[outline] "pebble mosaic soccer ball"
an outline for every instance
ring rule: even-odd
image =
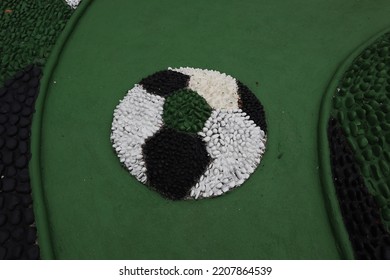
[[[219,196],[243,184],[258,166],[265,151],[267,129],[263,107],[258,99],[245,85],[228,75],[215,71],[185,67],[160,71],[143,79],[130,90],[114,111],[111,140],[121,163],[141,182],[168,198],[176,200],[181,199],[198,199]]]

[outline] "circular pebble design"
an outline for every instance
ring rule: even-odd
[[[182,67],[159,71],[143,79],[131,89],[115,109],[111,135],[111,141],[120,161],[138,180],[167,198],[175,200],[208,198],[221,195],[243,184],[258,166],[265,151],[267,127],[263,107],[258,99],[245,85],[228,75],[216,71]]]

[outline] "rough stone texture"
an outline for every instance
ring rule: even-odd
[[[140,85],[142,85],[145,90],[151,93],[165,97],[180,89],[183,89],[187,87],[189,79],[189,76],[174,71],[168,70],[162,70],[151,75],[141,80]]]
[[[157,95],[147,93],[141,86],[137,85],[129,91],[125,97],[116,108],[114,112],[114,117],[112,125],[111,141],[120,161],[129,171],[138,180],[144,183],[146,182],[146,172],[145,163],[143,158],[142,147],[146,140],[159,130],[162,126],[163,122],[162,118],[163,110],[163,106],[165,99]]]
[[[199,136],[192,134],[184,133],[168,128],[163,128],[153,136],[147,140],[143,147],[144,156],[147,170],[146,170],[149,186],[167,197],[175,200],[184,198],[189,195],[190,190],[196,183],[204,172],[210,161],[206,148]]]
[[[17,0],[5,0],[0,2],[0,10],[1,14],[0,27],[0,87],[3,82],[28,65],[35,64],[40,66],[44,65],[57,38],[63,29],[67,21],[72,14],[73,10],[64,1],[43,0],[39,1]]]
[[[380,204],[386,201],[375,199],[370,193],[363,179],[360,168],[356,161],[354,152],[351,148],[345,135],[337,120],[332,119],[329,121],[328,132],[331,156],[332,174],[341,211],[346,228],[357,259],[390,259],[390,235],[386,230],[381,220],[379,208]]]
[[[265,117],[265,112],[263,107],[261,103],[248,87],[243,84],[239,81],[237,81],[239,100],[239,106],[243,111],[249,115],[250,119],[254,121],[256,125],[257,125],[267,134],[267,125]]]
[[[171,128],[176,129],[180,131],[192,133],[196,133],[202,129],[206,120],[210,117],[212,108],[208,104],[205,99],[196,93],[190,90],[179,90],[171,95],[167,98],[164,104],[164,111],[163,115],[164,123]]]
[[[32,205],[31,190],[28,167],[28,163],[31,157],[30,150],[30,131],[35,101],[38,94],[38,88],[41,75],[41,71],[39,67],[35,66],[30,66],[16,73],[14,78],[6,81],[6,86],[0,89],[0,156],[0,259],[39,259],[39,249],[36,241],[37,236]]]
[[[343,129],[361,170],[362,176],[370,194],[373,195],[380,210],[380,216],[388,233],[390,230],[390,109],[390,32],[378,39],[359,54],[343,76],[333,97],[333,110],[331,114],[337,119]]]

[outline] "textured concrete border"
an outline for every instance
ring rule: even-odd
[[[36,111],[33,117],[31,143],[30,150],[31,148],[32,157],[29,166],[30,176],[32,189],[33,205],[38,233],[38,240],[40,247],[41,259],[54,259],[55,255],[53,249],[50,230],[48,221],[49,215],[50,216],[46,208],[46,204],[41,175],[41,160],[40,156],[41,150],[40,146],[41,142],[41,126],[44,112],[44,106],[47,92],[53,72],[57,65],[62,51],[77,23],[89,5],[94,0],[83,0],[79,6],[71,17],[58,39],[44,68],[38,98],[35,107]]]
[[[332,175],[331,168],[329,143],[327,134],[328,122],[331,115],[333,96],[336,91],[338,85],[346,71],[361,52],[390,30],[388,27],[385,30],[367,40],[350,54],[347,59],[342,62],[337,71],[333,76],[322,99],[318,125],[318,151],[320,170],[320,177],[329,218],[331,222],[332,228],[334,234],[342,257],[346,259],[354,259],[354,252],[350,242],[348,233],[345,227],[338,201]]]

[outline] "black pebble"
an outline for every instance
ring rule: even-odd
[[[190,77],[186,75],[173,71],[169,70],[163,70],[149,76],[141,80],[140,84],[142,85],[145,90],[151,93],[165,97],[177,90],[187,87]]]
[[[21,128],[19,132],[19,135],[20,139],[25,140],[29,138],[30,134],[29,130],[26,128]]]
[[[26,108],[23,108],[21,114],[23,115],[21,116],[28,117],[33,113],[33,109],[28,107],[24,107]]]
[[[25,102],[26,105],[29,106],[33,106],[35,102],[35,98],[31,97],[29,98],[27,98]]]
[[[15,113],[19,113],[21,111],[22,107],[19,103],[14,103],[12,106],[12,112]]]
[[[9,220],[11,224],[16,225],[17,225],[21,222],[22,218],[22,214],[20,210],[18,209],[14,209],[16,210],[13,210],[9,216]]]
[[[31,119],[24,117],[22,118],[20,118],[19,125],[21,127],[25,127],[31,124]]]
[[[14,150],[17,146],[18,143],[16,139],[14,138],[8,138],[6,141],[6,147],[11,150]]]
[[[7,216],[5,214],[1,213],[0,214],[0,227],[4,225],[7,220]]]
[[[11,257],[11,259],[21,259],[22,254],[23,250],[23,246],[21,245],[16,245],[10,248],[9,249],[10,252],[9,253]]]
[[[19,115],[15,114],[17,115],[11,115],[9,118],[9,123],[12,125],[17,125],[19,121],[20,118]]]
[[[27,96],[31,97],[35,97],[37,94],[37,90],[35,89],[29,89],[27,93]]]
[[[0,245],[1,245],[8,239],[10,235],[8,231],[4,229],[0,229]]]
[[[39,78],[37,77],[33,77],[33,79],[32,77],[28,83],[29,87],[34,88],[38,86],[39,84]]]
[[[1,246],[0,247],[0,260],[5,260],[6,258],[7,253],[7,249]]]
[[[16,185],[16,180],[12,178],[4,178],[3,181],[3,190],[4,192],[8,192],[13,191]]]
[[[143,150],[147,171],[148,182],[151,187],[165,196],[174,200],[181,199],[188,195],[190,190],[195,184],[204,172],[210,161],[204,142],[198,136],[179,132],[175,130],[167,128],[163,128],[145,142]]]
[[[10,111],[10,106],[6,103],[2,103],[4,104],[0,105],[0,113],[6,114],[7,113]]]
[[[10,210],[14,210],[19,204],[20,206],[21,200],[19,197],[20,196],[14,195],[10,195],[7,200],[7,208]]]
[[[8,166],[6,169],[5,173],[4,173],[6,177],[13,177],[15,176],[17,171],[15,167],[11,165],[12,166]]]
[[[20,227],[16,228],[16,229],[12,231],[11,235],[14,240],[19,241],[23,238],[25,233],[22,227]]]
[[[24,74],[24,76],[22,77],[22,81],[24,82],[28,82],[30,79],[30,75],[28,73]]]
[[[26,232],[27,237],[27,241],[29,244],[33,244],[37,238],[37,232],[35,227],[29,227],[27,230],[27,234]]]
[[[239,81],[237,81],[238,90],[238,94],[240,98],[239,106],[243,111],[249,115],[250,119],[254,121],[254,123],[260,127],[267,134],[267,125],[265,117],[265,112],[263,107],[261,103],[248,87],[243,84]]]
[[[16,158],[15,162],[15,166],[18,168],[22,168],[26,166],[28,161],[26,157],[27,156],[22,156],[24,155],[20,156],[17,158]]]
[[[16,187],[16,191],[19,193],[22,193],[27,194],[31,192],[31,187],[29,183],[18,183]]]
[[[0,114],[0,124],[3,124],[7,122],[8,120],[8,116],[3,114]]]
[[[29,208],[25,209],[24,213],[24,217],[26,224],[30,225],[34,223],[34,215],[33,210],[32,208]]]
[[[11,126],[7,128],[7,135],[9,136],[13,136],[17,134],[18,130],[19,129],[15,126]]]
[[[2,159],[4,164],[7,165],[11,165],[13,162],[13,153],[9,151],[3,150],[1,154],[2,154]]]
[[[28,152],[28,147],[29,149],[27,142],[25,141],[20,141],[19,144],[19,149],[20,153],[25,154]]]
[[[36,260],[40,258],[39,247],[37,245],[33,245],[35,246],[30,247],[27,252],[27,258],[30,260]]]
[[[29,172],[27,168],[23,169],[18,173],[20,174],[18,174],[21,181],[24,182],[28,181],[29,179]]]
[[[7,89],[5,88],[0,88],[0,97],[4,96],[7,92]]]

